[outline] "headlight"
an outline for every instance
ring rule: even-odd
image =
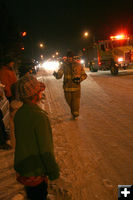
[[[79,62],[82,64],[84,64],[85,63],[83,59]]]
[[[56,70],[54,71],[58,70],[59,66],[59,62],[57,61],[47,61],[43,63],[42,66],[45,70],[49,71],[53,71]]]
[[[118,60],[118,62],[123,62],[124,61],[123,57],[119,57]]]

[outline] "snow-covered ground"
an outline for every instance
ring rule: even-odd
[[[50,74],[40,71],[39,71],[37,76],[39,80],[43,80],[46,85],[46,100],[40,106],[48,112],[53,131],[54,146],[56,158],[61,170],[61,175],[58,180],[50,183],[49,191],[50,195],[50,200],[116,200],[118,197],[118,185],[129,185],[133,184],[133,71],[131,70],[120,72],[118,76],[113,76],[108,72],[102,72],[92,73],[87,70],[88,77],[82,84],[81,102],[80,109],[80,116],[78,120],[72,120],[69,108],[65,101],[62,86],[62,80],[57,80]],[[14,186],[22,191],[22,188],[15,181],[15,176],[10,163],[8,169],[4,163],[6,160],[5,154],[1,151],[0,156],[3,155],[3,168],[0,167],[1,176],[0,177],[0,187],[1,189],[0,194],[4,199],[0,199],[1,200],[12,200],[4,197],[7,196],[1,192],[6,191],[10,188],[9,194],[12,190],[12,197],[15,190]],[[9,177],[6,177],[1,173],[3,172],[7,174],[13,174]],[[9,158],[6,162],[11,161]],[[4,182],[6,183],[4,187]]]
[[[81,200],[113,200],[118,198],[118,185],[128,185],[133,184],[133,73],[132,69],[127,71],[121,71],[118,76],[113,76],[108,72],[103,72],[93,73],[87,72],[88,77],[82,84],[82,88],[80,112],[80,116],[78,120],[71,120],[70,110],[65,101],[62,86],[62,80],[57,80],[51,75],[44,75],[44,81],[46,85],[46,103],[44,104],[44,108],[49,114],[53,130],[53,134],[55,147],[55,154],[61,170],[61,176],[56,185],[64,195],[58,199],[62,200],[66,199]]]

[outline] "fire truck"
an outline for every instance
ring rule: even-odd
[[[133,66],[133,38],[123,34],[120,35],[112,36],[111,35],[109,40],[105,40],[99,41],[96,43],[91,44],[88,48],[88,66],[90,69],[90,71],[95,72],[99,70],[110,70],[112,75],[117,75],[119,70],[122,69],[132,68],[130,67]]]

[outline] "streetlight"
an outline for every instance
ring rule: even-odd
[[[21,37],[24,37],[28,34],[26,33],[28,32],[24,31],[20,33]]]
[[[43,43],[40,43],[40,48],[43,48],[44,47]]]
[[[21,47],[21,50],[24,50],[24,47]]]
[[[87,31],[85,32],[84,33],[84,37],[86,37],[87,38],[89,34]]]
[[[40,55],[41,59],[43,59],[45,57],[42,55]]]

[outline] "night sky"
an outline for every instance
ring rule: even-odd
[[[59,50],[64,52],[68,49],[76,50],[84,47],[92,36],[95,36],[96,39],[107,39],[110,35],[118,33],[122,30],[126,30],[129,34],[133,34],[133,4],[132,0],[115,0],[110,1],[108,0],[104,1],[100,0],[91,0],[93,1],[85,0],[58,1],[42,0],[5,0],[9,7],[14,19],[18,25],[19,31],[27,30],[27,37],[31,37],[33,42],[34,40],[34,45],[42,41],[46,44],[47,49],[50,49],[54,51]],[[86,30],[90,32],[90,38],[86,39],[83,38],[83,34]]]

